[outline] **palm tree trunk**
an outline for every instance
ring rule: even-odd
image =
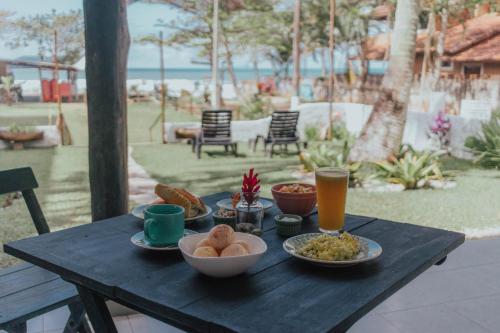
[[[223,31],[222,36],[222,41],[225,49],[225,53],[227,69],[229,75],[235,92],[237,96],[237,98],[241,100],[243,98],[242,93],[238,86],[238,82],[235,74],[234,69],[232,58],[232,54],[230,50],[229,45],[227,38]]]
[[[350,153],[350,159],[357,161],[378,161],[387,159],[392,153],[398,149],[401,143],[406,121],[407,104],[409,99],[413,76],[418,18],[420,8],[417,0],[399,0],[397,5],[395,22],[391,45],[388,69],[382,82],[380,94],[371,114],[360,135]]]

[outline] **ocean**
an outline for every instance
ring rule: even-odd
[[[210,79],[211,73],[209,68],[173,68],[164,70],[165,79],[172,79],[203,80]],[[155,68],[128,68],[127,79],[160,80],[160,70]],[[38,80],[38,70],[29,68],[11,68],[16,80]],[[255,73],[253,69],[236,68],[235,71],[238,80],[255,80]],[[316,68],[302,69],[302,77],[309,78],[313,78],[321,76],[321,69]],[[386,66],[370,66],[370,73],[383,75]],[[274,75],[272,69],[266,68],[258,70],[261,78]],[[45,70],[41,73],[43,78],[51,78],[52,74],[50,70]],[[221,78],[228,83],[229,79],[226,71],[221,71]],[[85,73],[82,71],[78,71],[78,78],[85,79]],[[336,73],[346,73],[345,68],[336,68]],[[64,80],[66,79],[66,72],[61,71],[59,77]]]

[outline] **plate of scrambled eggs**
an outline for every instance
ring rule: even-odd
[[[351,266],[360,263],[370,261],[381,255],[382,251],[382,247],[374,241],[363,237],[357,236],[345,232],[340,235],[332,235],[320,233],[313,233],[303,234],[289,238],[283,244],[284,250],[295,257],[318,265],[335,267],[344,266]]]

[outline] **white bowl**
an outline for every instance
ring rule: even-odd
[[[196,270],[206,275],[214,277],[231,277],[243,273],[256,263],[259,259],[267,250],[267,244],[259,237],[245,233],[235,232],[235,240],[245,240],[249,244],[250,250],[250,254],[241,256],[227,257],[197,257],[192,255],[195,249],[196,244],[201,240],[208,237],[208,233],[202,233],[184,236],[179,242],[179,247],[186,262]]]

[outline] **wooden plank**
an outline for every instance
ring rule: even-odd
[[[53,273],[36,266],[32,266],[25,269],[9,273],[1,276],[0,279],[0,299],[9,295],[25,290],[35,287],[42,284],[59,278],[59,276]]]
[[[78,296],[75,288],[72,284],[65,282],[61,278],[49,281],[35,288],[25,290],[0,298],[0,324],[2,325],[14,322],[21,322],[37,316],[77,300]]]
[[[34,265],[29,263],[22,263],[20,264],[14,265],[6,268],[0,269],[0,278],[5,275],[15,272],[21,271],[27,269],[31,267],[34,267]]]
[[[32,189],[28,189],[22,191],[23,196],[33,222],[38,233],[39,234],[49,233],[50,229],[47,223],[42,211],[39,203],[33,190]]]
[[[126,69],[128,50],[130,44],[126,16],[126,2],[122,0],[84,0],[85,27],[86,71],[89,133],[89,172],[91,195],[92,217],[93,221],[120,215],[128,213],[127,124],[126,77]]]
[[[13,192],[33,189],[39,187],[32,170],[29,166],[24,168],[20,168],[0,171],[0,194],[4,194]]]

